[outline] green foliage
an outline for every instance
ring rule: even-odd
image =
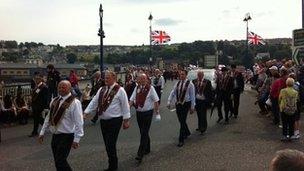
[[[67,54],[67,59],[68,61],[67,62],[71,64],[75,63],[77,59],[77,57],[74,53],[71,53]]]
[[[3,52],[2,55],[3,56],[5,61],[9,61],[16,62],[18,58],[18,53],[16,52]]]

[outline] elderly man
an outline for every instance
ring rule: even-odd
[[[198,126],[197,131],[200,131],[202,135],[206,130],[207,128],[207,108],[210,107],[213,99],[212,94],[212,88],[211,81],[209,80],[204,78],[204,72],[201,70],[200,69],[197,73],[197,79],[193,80],[193,82],[195,89],[196,104],[195,107],[197,112],[198,122]]]
[[[150,142],[149,131],[153,115],[153,113],[158,114],[159,114],[159,102],[158,104],[159,99],[154,88],[154,87],[149,84],[148,83],[148,79],[146,74],[141,74],[138,79],[139,84],[134,90],[130,99],[130,106],[134,105],[135,109],[136,107],[136,112],[137,120],[140,131],[141,136],[139,149],[138,150],[136,160],[140,162],[141,162],[144,155],[150,153]]]
[[[105,82],[106,86],[100,88],[84,112],[86,116],[88,114],[97,109],[97,111],[101,119],[100,118],[101,129],[108,157],[109,166],[107,170],[117,170],[118,166],[118,161],[116,149],[116,145],[119,132],[122,124],[124,129],[126,129],[129,127],[130,109],[126,92],[120,85],[116,83],[116,74],[110,70],[105,73]]]
[[[58,90],[59,96],[53,99],[50,105],[50,111],[45,120],[39,136],[39,142],[43,144],[44,137],[44,133],[48,127],[53,135],[51,145],[57,171],[67,171],[72,170],[70,166],[67,161],[68,156],[71,148],[78,149],[79,145],[80,138],[84,135],[83,130],[83,119],[81,102],[73,96],[71,94],[71,85],[69,81],[65,80],[58,83]]]
[[[194,111],[195,103],[195,91],[193,83],[189,80],[186,79],[187,74],[187,70],[181,70],[179,74],[180,79],[174,86],[168,98],[168,101],[167,106],[170,110],[170,105],[174,100],[176,103],[176,111],[180,125],[180,130],[178,147],[182,147],[184,144],[184,139],[186,139],[191,134],[187,124],[186,122],[188,113],[190,109],[190,113],[191,115]]]

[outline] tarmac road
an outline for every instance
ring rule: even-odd
[[[241,97],[240,116],[238,119],[232,119],[229,125],[216,124],[217,116],[216,110],[211,119],[209,118],[207,134],[201,135],[194,130],[197,128],[197,120],[196,113],[192,115],[188,115],[188,124],[192,134],[185,142],[185,146],[181,148],[176,147],[178,140],[179,124],[175,112],[172,112],[165,107],[168,95],[174,83],[169,81],[166,85],[162,99],[162,103],[160,111],[162,118],[160,122],[153,121],[150,132],[151,142],[151,153],[144,157],[143,161],[140,166],[136,166],[135,158],[140,139],[139,132],[134,113],[134,109],[132,109],[133,116],[131,122],[131,127],[127,130],[121,130],[117,144],[119,163],[119,170],[211,170],[267,170],[271,159],[276,151],[285,148],[294,148],[300,150],[304,149],[302,140],[291,143],[284,143],[280,142],[281,130],[271,125],[270,120],[258,114],[258,107],[254,105],[255,97],[255,93],[249,90],[245,91]],[[36,139],[27,137],[32,128],[32,123],[25,126],[18,126],[2,129],[2,141],[0,144],[0,170],[7,171],[16,170],[20,171],[55,170],[50,144],[51,134],[46,134],[44,145],[39,145]],[[107,158],[99,124],[93,125],[88,121],[86,121],[85,128],[85,135],[81,140],[79,149],[70,151],[69,162],[74,170],[102,170],[107,168]]]

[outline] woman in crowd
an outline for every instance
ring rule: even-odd
[[[17,118],[19,122],[19,124],[24,125],[28,123],[29,111],[27,104],[23,96],[22,97],[22,93],[23,92],[19,91],[17,92],[17,96],[15,100],[14,99],[14,104],[16,108],[17,116]]]
[[[5,95],[2,103],[1,104],[1,108],[2,114],[1,119],[4,124],[4,126],[10,126],[15,120],[16,116],[16,112],[15,107],[13,103],[12,96],[10,94],[6,94],[8,95]]]
[[[294,134],[295,112],[296,114],[297,108],[298,93],[293,87],[295,82],[293,78],[288,78],[286,81],[286,85],[287,87],[281,90],[279,96],[279,104],[281,115],[283,129],[282,133],[283,133],[282,141],[288,140],[292,140],[291,139]]]

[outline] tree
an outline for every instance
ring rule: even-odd
[[[77,57],[74,53],[70,53],[66,55],[68,56],[67,57],[68,63],[72,64],[76,62],[77,58]]]

